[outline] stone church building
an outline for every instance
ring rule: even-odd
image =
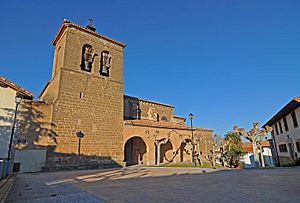
[[[52,42],[55,47],[51,80],[45,86],[39,96],[38,101],[24,99],[18,113],[19,117],[15,138],[15,162],[20,162],[22,172],[22,165],[30,165],[39,166],[41,170],[62,170],[88,168],[97,168],[140,164],[151,165],[166,163],[191,161],[191,148],[192,132],[195,145],[195,157],[211,158],[212,130],[190,126],[185,124],[186,119],[173,114],[174,107],[170,105],[124,95],[123,66],[123,50],[126,45],[96,32],[96,28],[91,24],[86,27],[82,27],[65,19]],[[35,162],[33,157],[39,157],[40,162]],[[23,172],[29,172],[31,167],[26,168]]]

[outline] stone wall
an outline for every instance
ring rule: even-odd
[[[153,102],[149,102],[144,100],[140,100],[139,103],[140,108],[141,112],[141,119],[158,120],[163,120],[167,122],[170,121],[173,115],[173,107],[162,105]]]

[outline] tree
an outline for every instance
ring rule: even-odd
[[[238,126],[234,126],[233,128],[234,132],[242,136],[248,140],[252,143],[254,159],[256,168],[257,167],[259,167],[259,159],[258,148],[260,149],[261,153],[261,159],[262,163],[261,166],[264,167],[265,167],[263,156],[262,146],[261,143],[267,134],[267,133],[272,131],[272,128],[268,126],[266,126],[260,130],[259,129],[259,124],[258,122],[254,122],[253,124],[253,128],[248,132],[245,131],[244,128],[238,128]]]
[[[225,144],[224,149],[224,158],[227,163],[231,167],[237,167],[240,163],[240,158],[244,153],[242,148],[242,144],[240,136],[237,133],[233,132],[228,132],[224,137]]]

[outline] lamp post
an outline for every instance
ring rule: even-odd
[[[192,148],[192,162],[194,165],[195,167],[196,165],[196,163],[194,157],[194,149],[195,151],[194,147],[195,149],[194,144],[194,138],[193,129],[193,125],[192,120],[194,116],[191,112],[189,115],[191,126],[192,140],[191,138]]]
[[[14,135],[15,128],[16,122],[17,113],[20,102],[21,104],[22,99],[23,98],[18,95],[16,95],[15,100],[16,105],[15,108],[14,116],[13,120],[13,124],[11,132],[10,140],[9,145],[7,157],[7,172],[5,173],[9,174],[10,170],[10,163],[12,147]]]
[[[77,132],[76,134],[79,139],[78,152],[79,157],[80,155],[81,144],[81,140],[84,136],[84,133],[81,131]]]

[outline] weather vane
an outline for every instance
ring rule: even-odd
[[[93,21],[93,19],[92,18],[88,18],[88,19],[90,22],[91,25]]]

